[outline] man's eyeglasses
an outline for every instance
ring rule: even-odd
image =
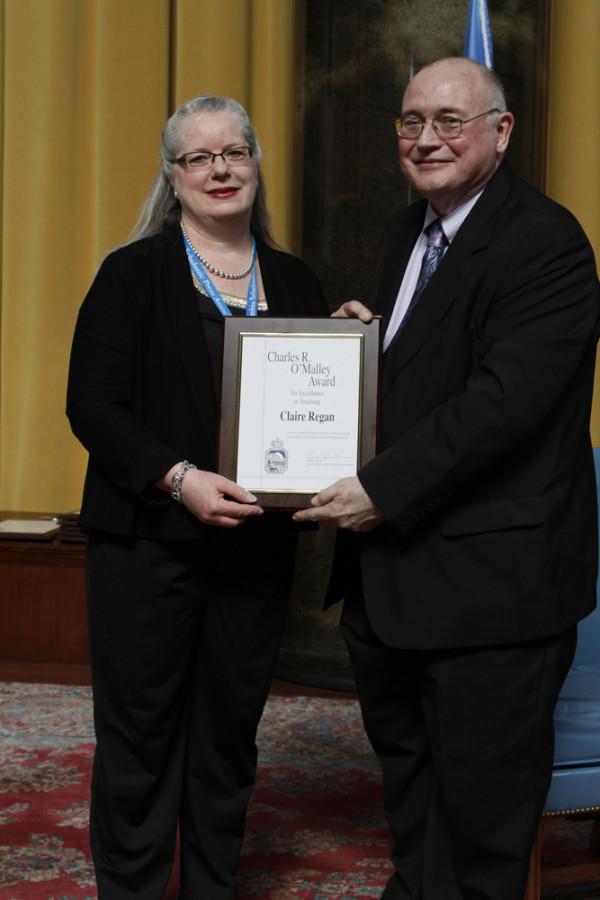
[[[463,126],[468,123],[488,114],[501,111],[495,107],[468,119],[462,119],[451,114],[444,114],[432,119],[431,124],[435,133],[444,140],[456,138],[462,134]],[[427,122],[415,115],[410,115],[396,119],[395,124],[397,135],[401,138],[414,140],[419,138]]]
[[[241,146],[225,150],[220,153],[214,153],[207,151],[190,151],[171,161],[185,168],[207,169],[212,166],[217,158],[222,158],[225,164],[231,167],[245,165],[252,156],[252,152],[249,146]]]

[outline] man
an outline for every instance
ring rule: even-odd
[[[588,431],[599,308],[593,253],[572,215],[515,177],[503,161],[514,123],[496,76],[475,62],[450,57],[420,70],[406,89],[398,128],[401,171],[424,199],[399,213],[387,229],[377,265],[374,310],[387,321],[382,381],[381,452],[358,472],[322,491],[296,519],[335,524],[342,528],[336,566],[346,577],[343,628],[354,667],[366,728],[383,769],[385,806],[394,841],[394,873],[382,897],[409,900],[522,900],[530,850],[552,771],[552,709],[575,648],[575,623],[594,606],[597,538],[594,471]],[[354,300],[338,311],[369,320],[370,312]]]

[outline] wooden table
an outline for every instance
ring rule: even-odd
[[[0,542],[0,680],[36,681],[66,683],[89,683],[89,662],[85,600],[84,544],[62,542],[57,538],[47,541],[12,540],[3,538]]]

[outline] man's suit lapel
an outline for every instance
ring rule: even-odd
[[[217,422],[217,387],[214,383],[206,341],[198,308],[198,302],[189,269],[184,247],[178,233],[171,233],[167,239],[164,294],[170,304],[175,328],[176,339],[179,343],[180,355],[192,394],[196,402],[199,413],[198,420],[199,427],[203,429],[210,446],[216,446],[217,435],[213,423]]]
[[[453,304],[474,262],[475,256],[489,244],[495,213],[507,196],[511,181],[511,177],[507,168],[502,165],[460,229],[431,280],[425,289],[413,311],[388,348],[385,357],[383,375],[383,392],[389,388],[400,370],[423,346]]]
[[[421,230],[426,209],[426,203],[422,201],[408,208],[397,223],[393,223],[385,239],[386,244],[391,248],[381,256],[375,276],[377,291],[373,303],[373,311],[383,317],[385,322],[389,321],[414,245]]]

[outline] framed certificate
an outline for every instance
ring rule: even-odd
[[[219,472],[254,493],[263,507],[297,509],[309,505],[311,496],[341,478],[356,474],[359,467],[376,453],[380,344],[380,317],[367,324],[351,318],[253,318],[231,317],[224,319],[224,343],[219,450]]]

